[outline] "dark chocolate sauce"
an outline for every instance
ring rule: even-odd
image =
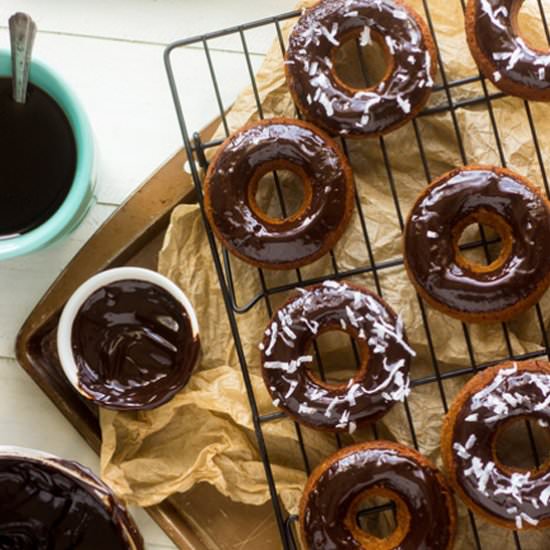
[[[215,228],[225,242],[229,244],[235,253],[246,260],[259,263],[266,267],[281,267],[298,262],[302,265],[311,262],[327,250],[327,240],[341,233],[343,224],[347,224],[352,210],[353,192],[342,154],[337,152],[334,143],[329,142],[309,128],[291,120],[277,119],[248,127],[233,134],[209,169],[209,183],[206,190],[207,207]],[[303,212],[287,220],[275,222],[258,215],[250,201],[251,183],[275,164],[283,164],[288,169],[297,168],[304,173],[311,188],[311,202]]]
[[[265,382],[275,404],[303,423],[315,428],[354,431],[356,427],[384,415],[397,401],[403,401],[409,392],[409,367],[412,350],[408,345],[402,321],[380,298],[366,290],[347,283],[329,281],[322,284],[307,288],[276,312],[266,331],[262,346],[262,369]],[[346,384],[328,385],[314,378],[308,366],[314,358],[306,353],[316,335],[327,330],[343,330],[355,338],[362,351],[362,363],[357,375]]]
[[[521,363],[509,363],[494,369],[494,376],[478,391],[469,395],[456,417],[452,430],[453,454],[457,482],[471,501],[491,515],[501,520],[509,522],[511,527],[520,528],[531,525],[536,526],[539,521],[550,519],[550,468],[546,465],[536,472],[524,471],[504,471],[494,456],[495,442],[499,429],[512,420],[528,417],[540,420],[545,427],[550,423],[550,365],[538,361],[535,368]]]
[[[550,211],[541,195],[509,173],[497,172],[489,169],[463,168],[450,172],[441,182],[430,189],[413,208],[405,230],[405,251],[409,268],[416,281],[432,299],[454,310],[471,313],[486,313],[503,310],[512,306],[531,295],[548,275],[550,268],[550,255],[547,248],[550,241]],[[510,227],[512,234],[512,250],[500,268],[483,273],[474,272],[456,261],[452,232],[453,228],[466,218],[480,211],[480,209],[496,214]]]
[[[21,105],[14,102],[11,95],[12,81],[7,78],[0,78],[0,239],[27,232],[41,224],[51,217],[61,205],[69,191],[75,174],[77,154],[75,141],[71,127],[63,111],[52,98],[39,88],[30,84],[26,103]]]
[[[64,461],[53,461],[49,464],[36,460],[7,457],[0,459],[0,550],[92,550],[105,549],[114,550],[143,549],[143,542],[135,525],[120,502],[114,497],[107,487],[88,470],[75,463]],[[69,471],[69,475],[58,468]]]
[[[376,488],[387,489],[403,499],[411,516],[410,526],[398,548],[402,550],[445,550],[449,548],[453,537],[451,530],[451,512],[449,508],[453,506],[447,488],[443,487],[435,469],[422,465],[410,456],[410,451],[403,455],[394,448],[383,448],[380,442],[367,449],[365,444],[347,448],[344,454],[338,456],[321,476],[308,496],[305,504],[302,524],[309,550],[342,550],[363,548],[345,524],[345,520],[354,502],[363,493]]]
[[[78,368],[78,380],[82,390],[94,400],[106,407],[128,409],[144,409],[156,407],[166,402],[186,385],[196,364],[200,348],[198,334],[194,334],[190,318],[183,306],[170,294],[162,288],[148,282],[133,280],[123,280],[108,285],[94,292],[84,303],[78,313],[73,324],[72,339],[73,352]]]
[[[291,33],[286,56],[286,68],[289,85],[305,117],[333,134],[365,136],[388,132],[402,124],[414,112],[418,111],[427,100],[432,90],[435,71],[435,61],[431,57],[423,27],[419,24],[420,18],[410,8],[390,0],[333,0],[319,2],[310,9],[306,9]],[[349,37],[359,37],[360,43],[365,45],[373,39],[381,41],[390,61],[391,71],[377,86],[364,89],[352,89],[342,85],[334,71],[335,50]]]
[[[495,67],[495,71],[487,76],[498,86],[500,81],[503,77],[522,87],[526,88],[527,92],[550,92],[550,51],[543,52],[529,46],[518,33],[517,14],[523,0],[473,0],[475,7],[474,31],[476,44],[490,64]]]

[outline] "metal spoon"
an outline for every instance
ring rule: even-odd
[[[14,101],[21,104],[25,103],[27,91],[32,49],[36,33],[36,26],[31,17],[27,14],[19,12],[10,17],[9,24],[11,47],[13,97]]]

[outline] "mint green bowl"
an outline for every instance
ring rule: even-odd
[[[33,60],[30,72],[30,81],[50,95],[63,110],[71,126],[76,143],[77,159],[75,175],[69,193],[59,208],[46,222],[26,233],[10,238],[0,239],[0,261],[29,253],[43,248],[54,241],[72,232],[81,222],[94,200],[95,178],[95,151],[93,133],[87,116],[77,97],[57,74],[41,62]],[[0,49],[0,77],[11,77],[11,59],[8,51]]]

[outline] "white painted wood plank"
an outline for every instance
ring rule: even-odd
[[[0,6],[0,24],[4,24],[10,13],[17,11],[28,11],[36,21],[40,29],[52,32],[72,33],[136,41],[143,41],[164,44],[180,39],[224,28],[290,11],[294,8],[297,0],[264,0],[253,2],[249,0],[210,0],[206,1],[176,0],[50,0],[4,0]],[[250,31],[249,35],[251,51],[265,53],[271,42],[272,37],[264,30]],[[238,35],[226,38],[219,43],[219,47],[240,51],[241,47]]]
[[[35,305],[74,255],[97,229],[115,208],[108,206],[96,205],[87,216],[82,224],[73,234],[44,250],[31,255],[7,261],[0,263],[0,357],[14,357],[15,338],[20,327]],[[0,396],[4,395],[4,388],[0,388]]]
[[[75,460],[87,466],[97,473],[99,468],[99,459],[86,444],[78,433],[60,413],[14,360],[0,358],[0,385],[1,389],[0,410],[0,445],[13,445],[42,450],[69,459]],[[132,513],[147,543],[147,548],[156,549],[176,548],[166,536],[144,511],[139,509],[132,509]]]
[[[131,510],[132,515],[136,521],[141,532],[146,542],[146,550],[167,550],[176,548],[169,538],[143,509],[132,507]]]
[[[82,100],[93,126],[99,151],[98,179],[99,183],[99,201],[103,203],[119,204],[182,145],[182,141],[163,63],[163,47],[85,38],[38,34],[34,51],[37,56],[62,75]],[[180,86],[188,125],[192,131],[199,130],[219,114],[207,65],[206,57],[201,50],[177,49],[173,56],[176,75]],[[224,103],[228,107],[243,87],[250,82],[243,55],[214,51],[211,57],[219,75]],[[9,46],[7,34],[0,32],[0,48]],[[255,56],[253,62],[256,68],[261,62],[261,57]]]

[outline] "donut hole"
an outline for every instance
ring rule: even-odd
[[[380,550],[389,550],[399,547],[406,537],[411,525],[411,518],[408,506],[400,496],[391,490],[379,486],[375,486],[361,493],[353,500],[345,520],[345,524],[350,530],[357,541],[365,548],[376,548]]]
[[[391,66],[389,52],[383,38],[377,33],[367,30],[363,33],[357,32],[349,33],[342,41],[340,46],[334,50],[332,61],[335,74],[342,84],[354,90],[361,90],[375,86],[383,80],[389,71]]]
[[[487,225],[481,224],[481,232],[479,223],[472,223],[464,229],[459,239],[460,254],[466,262],[476,265],[485,267],[491,264],[500,256],[502,249],[502,243],[500,235],[493,227]],[[487,253],[482,243],[482,233],[487,243]]]
[[[263,174],[252,186],[251,206],[260,216],[271,221],[280,222],[296,218],[305,208],[307,190],[304,175],[288,168],[278,168]]]
[[[497,432],[495,443],[495,451],[496,459],[502,464],[512,470],[532,470],[537,469],[537,457],[539,465],[550,463],[550,423],[542,419],[530,417],[512,419],[504,424]]]
[[[496,215],[487,211],[467,217],[453,229],[453,237],[456,263],[462,267],[477,272],[489,272],[497,269],[503,264],[510,254],[512,245],[511,230],[506,222]]]
[[[387,538],[393,534],[397,528],[396,505],[395,501],[385,496],[366,494],[359,503],[356,515],[357,526],[368,535],[381,539]]]
[[[545,32],[543,20],[541,16],[538,0],[526,0],[523,2],[518,2],[519,7],[513,19],[516,34],[522,37],[525,42],[532,48],[548,52],[550,49],[548,39]],[[548,22],[550,13],[545,13]]]
[[[329,330],[320,333],[309,345],[307,353],[313,356],[314,360],[309,367],[311,372],[315,378],[328,386],[336,386],[347,382],[352,378],[357,375],[361,354],[359,347],[355,345],[352,337],[346,332],[339,330]]]

